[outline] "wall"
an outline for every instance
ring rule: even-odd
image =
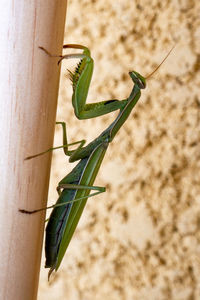
[[[113,0],[83,1],[73,0],[68,3],[67,25],[65,42],[82,44],[89,47],[95,62],[94,74],[89,94],[88,101],[111,99],[122,99],[128,96],[132,86],[128,71],[135,70],[146,76],[160,63],[172,46],[177,45],[170,56],[148,83],[146,90],[142,92],[142,97],[131,116],[110,146],[95,184],[107,187],[107,192],[89,200],[77,230],[59,270],[48,284],[47,279],[47,271],[42,266],[39,299],[101,300],[130,299],[160,299],[200,299],[200,251],[199,244],[200,210],[199,206],[200,196],[199,178],[200,172],[199,147],[199,112],[200,102],[199,95],[200,77],[199,73],[200,59],[200,30],[199,23],[200,3],[196,1],[149,1]],[[74,67],[77,61],[64,61],[57,120],[67,122],[69,142],[85,138],[89,141],[95,138],[113,119],[115,114],[84,121],[80,121],[75,118],[71,103],[72,90],[70,82],[66,77],[66,69]],[[50,202],[54,203],[57,196],[55,189],[58,182],[72,168],[60,149],[54,156],[50,194]],[[61,131],[56,129],[55,145],[61,145]]]

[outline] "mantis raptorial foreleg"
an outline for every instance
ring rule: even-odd
[[[93,72],[93,67],[94,63],[92,58],[90,54],[90,50],[86,47],[76,44],[67,44],[62,47],[65,48],[72,48],[79,49],[83,50],[83,53],[69,54],[61,56],[56,57],[61,57],[59,62],[64,59],[75,58],[80,59],[80,61],[77,65],[74,72],[69,71],[70,77],[72,84],[73,89],[72,102],[74,109],[75,114],[78,119],[88,119],[93,118],[104,115],[119,109],[123,108],[125,104],[127,99],[121,100],[114,99],[110,100],[101,101],[97,103],[93,103],[87,104],[86,101],[91,80]],[[52,56],[57,56],[55,55],[51,55],[47,50],[42,47],[39,48],[43,50],[49,55]]]

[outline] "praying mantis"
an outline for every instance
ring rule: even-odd
[[[57,189],[59,197],[55,205],[30,211],[19,208],[19,212],[30,214],[38,212],[48,208],[53,208],[46,229],[45,249],[46,259],[45,267],[50,269],[48,276],[49,279],[53,269],[57,271],[77,226],[88,198],[104,192],[107,190],[103,187],[93,185],[108,147],[120,129],[125,123],[141,95],[141,90],[146,88],[146,80],[156,71],[169,55],[173,47],[158,67],[146,78],[135,71],[128,72],[134,84],[131,92],[128,98],[123,100],[108,100],[90,104],[86,104],[87,95],[92,76],[93,68],[93,59],[91,58],[89,49],[81,45],[75,44],[68,44],[63,46],[65,48],[73,48],[82,49],[83,53],[60,56],[59,63],[62,59],[69,58],[76,58],[81,59],[76,68],[74,73],[70,72],[73,90],[72,102],[75,114],[78,119],[84,119],[93,118],[118,110],[120,111],[115,119],[100,135],[87,145],[83,145],[87,142],[83,140],[72,143],[68,143],[67,139],[66,124],[63,122],[55,122],[62,126],[63,136],[63,145],[55,148],[51,148],[41,153],[25,158],[30,159],[58,148],[63,148],[65,156],[69,156],[69,162],[79,161],[72,171],[59,182]],[[69,150],[69,146],[75,145],[80,144],[75,150]],[[39,47],[48,54],[52,56],[45,48]],[[95,191],[91,195],[89,191]]]

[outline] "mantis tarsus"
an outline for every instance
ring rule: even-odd
[[[70,72],[73,85],[73,95],[72,100],[76,116],[81,119],[91,118],[99,116],[110,112],[119,109],[119,113],[115,120],[95,139],[90,143],[84,147],[85,140],[80,141],[70,144],[67,141],[66,126],[64,122],[56,122],[62,125],[63,133],[63,146],[56,148],[63,148],[65,155],[69,156],[69,161],[72,162],[80,160],[73,170],[59,182],[57,189],[59,196],[58,200],[55,205],[50,207],[54,208],[49,219],[46,229],[46,239],[45,244],[46,262],[45,267],[50,268],[49,277],[54,269],[58,269],[78,223],[88,198],[89,197],[96,195],[105,191],[104,187],[93,186],[96,177],[107,149],[109,144],[126,121],[141,95],[141,89],[146,88],[146,79],[151,76],[155,71],[145,78],[135,71],[128,72],[133,81],[134,85],[128,98],[122,101],[116,100],[110,100],[92,104],[85,104],[93,70],[93,62],[90,56],[90,51],[86,47],[79,45],[73,44],[71,45],[64,45],[64,48],[76,48],[83,49],[83,54],[73,54],[62,56],[60,60],[67,58],[82,58],[74,72]],[[20,209],[21,212],[31,214],[48,208],[42,208],[33,211],[29,211]],[[27,157],[29,159],[38,156],[54,149],[51,148],[46,151],[36,155]],[[69,150],[67,146],[81,144],[74,150]],[[96,191],[89,196],[91,190]],[[171,50],[162,62],[166,59],[172,50]],[[42,49],[49,54],[43,47]]]

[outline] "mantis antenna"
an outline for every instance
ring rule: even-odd
[[[152,78],[152,76],[160,67],[165,61],[168,57],[172,51],[175,47],[175,44],[170,50],[168,53],[157,67],[146,77],[145,78],[145,79],[149,79],[151,76]]]

